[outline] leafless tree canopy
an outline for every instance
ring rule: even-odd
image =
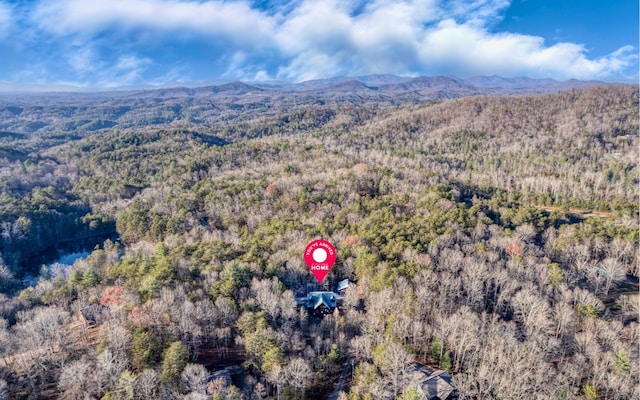
[[[28,97],[0,100],[0,398],[123,399],[272,399],[324,399],[332,394],[341,399],[420,399],[421,366],[450,373],[459,399],[625,399],[640,398],[638,337],[639,207],[638,200],[638,87],[634,85],[601,85],[537,95],[477,96],[426,101],[415,93],[363,95],[342,92],[325,98],[307,91],[294,104],[286,95],[256,94],[234,85],[212,98],[198,91],[174,97],[153,92],[95,100]],[[321,237],[334,243],[338,260],[323,283],[316,285],[301,256],[308,241]],[[295,302],[312,290],[333,290],[343,278],[351,281],[333,315],[315,318]],[[86,254],[70,266],[53,265],[52,252]],[[96,120],[96,112],[117,125]]]

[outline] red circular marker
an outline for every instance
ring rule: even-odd
[[[319,239],[310,242],[305,249],[304,254],[304,259],[309,269],[314,275],[319,283],[321,283],[332,267],[336,260],[336,251],[333,245],[329,242],[325,240]]]

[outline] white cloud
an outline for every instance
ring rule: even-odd
[[[207,2],[171,0],[111,0],[107,1],[69,0],[49,0],[40,2],[34,13],[34,19],[40,27],[58,35],[90,35],[104,30],[115,29],[127,31],[150,30],[160,33],[166,33],[188,37],[191,35],[218,36],[229,39],[232,43],[246,45],[260,41],[260,37],[268,37],[273,30],[271,18],[251,8],[247,2],[236,2],[212,1]]]
[[[141,57],[131,54],[125,54],[114,57],[113,61],[108,61],[103,58],[92,44],[84,45],[80,45],[76,44],[70,53],[67,62],[74,71],[73,80],[76,84],[81,86],[94,85],[100,87],[115,87],[135,84],[141,80],[146,67],[152,63],[150,59],[145,57]]]
[[[443,19],[453,18],[458,21],[463,21],[468,24],[483,26],[487,23],[502,19],[502,12],[509,7],[511,0],[459,0],[442,3],[440,17]]]
[[[435,20],[437,12],[434,0],[420,0],[403,2],[384,0],[378,0],[370,3],[355,13],[353,4],[337,0],[319,1],[308,0],[287,16],[286,21],[280,25],[276,35],[278,46],[284,54],[292,57],[290,63],[279,69],[278,78],[301,80],[343,74],[349,75],[384,72],[406,73],[406,66],[415,64],[418,45],[424,24]]]
[[[338,57],[332,56],[319,52],[308,51],[301,54],[296,57],[289,63],[279,68],[276,78],[297,81],[302,81],[321,78],[330,77],[343,74],[345,66],[339,62]]]
[[[150,64],[151,60],[148,58],[140,58],[136,56],[132,55],[127,55],[125,56],[121,56],[118,60],[114,68],[120,70],[140,70],[146,65]]]
[[[434,29],[427,32],[421,51],[420,58],[424,64],[430,63],[441,72],[448,70],[452,73],[467,74],[492,74],[542,76],[550,76],[561,79],[576,78],[583,79],[604,78],[621,71],[629,65],[629,53],[631,48],[625,47],[609,55],[595,59],[588,59],[584,46],[572,43],[558,43],[550,46],[546,46],[543,38],[534,36],[510,33],[494,34],[467,24],[458,24],[452,20],[441,21]]]
[[[68,62],[75,72],[83,74],[101,70],[105,66],[96,55],[92,46],[87,46],[85,47],[75,48],[69,55]]]
[[[348,2],[333,0],[317,1],[306,0],[279,26],[276,36],[279,50],[292,58],[276,73],[279,78],[299,80],[343,74],[348,75],[387,72],[403,74],[456,74],[464,76],[480,74],[527,75],[537,77],[549,76],[559,79],[578,78],[582,79],[607,78],[623,71],[632,61],[631,49],[625,48],[604,57],[590,59],[584,46],[572,43],[561,43],[546,45],[543,38],[515,33],[493,33],[488,30],[500,18],[509,4],[509,0],[464,0],[443,3],[429,0],[419,1],[398,1],[380,0],[372,2],[354,16]]]
[[[151,59],[144,57],[139,57],[129,54],[120,56],[111,63],[102,68],[97,75],[98,87],[119,87],[136,84],[143,80],[143,75],[149,65],[153,64]]]
[[[81,43],[81,50],[67,58],[75,71],[106,71],[103,75],[113,78],[139,79],[153,62],[151,52],[144,57],[134,54],[144,52],[143,46],[152,42],[158,48],[165,40],[187,44],[196,41],[206,42],[212,52],[206,55],[217,69],[215,73],[236,78],[260,77],[299,80],[331,76],[389,72],[399,74],[454,74],[465,76],[478,74],[525,75],[537,77],[600,79],[619,75],[637,60],[636,49],[625,46],[605,57],[591,58],[583,45],[572,43],[547,44],[543,38],[510,32],[497,33],[490,31],[503,16],[511,0],[302,0],[258,2],[271,5],[271,9],[258,9],[248,0],[220,0],[210,1],[188,0],[40,0],[31,15],[32,23],[48,36],[70,38]],[[113,62],[101,61],[89,48],[100,35],[114,35],[115,54],[126,54]],[[8,6],[0,2],[0,27],[6,16]],[[118,42],[119,38],[126,38],[127,45]]]
[[[0,2],[0,38],[6,35],[13,24],[13,7],[9,4],[4,2]]]
[[[320,51],[331,53],[337,52],[342,48],[349,45],[349,35],[352,22],[348,9],[341,4],[340,0],[327,0],[325,1],[309,1],[305,2],[288,16],[276,33],[275,39],[281,51],[289,55],[295,55],[310,49],[316,49]]]

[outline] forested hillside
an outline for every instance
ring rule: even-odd
[[[148,102],[112,110],[109,124],[81,123],[77,108],[65,115],[62,100],[56,119],[48,106],[2,103],[5,129],[26,126],[17,108],[43,107],[47,127],[0,131],[0,398],[195,399],[325,399],[338,387],[341,399],[420,399],[414,365],[450,371],[459,399],[630,399],[640,397],[638,338],[638,287],[640,230],[638,194],[639,102],[637,85],[603,85],[535,95],[467,97],[418,101],[389,92],[384,98],[352,95],[354,83],[342,83],[346,94],[314,101],[312,92],[265,97],[264,89],[233,86],[234,95],[208,105],[200,99],[196,109],[174,96],[174,114],[159,118],[162,102],[149,114]],[[353,282],[336,313],[319,320],[296,306],[297,291],[316,281],[302,260],[306,243],[321,237],[336,245],[338,260],[322,285],[328,290],[347,277]],[[95,249],[69,269],[41,267],[40,255],[48,249],[67,250],[70,243]],[[231,366],[231,387],[222,377],[207,383],[209,375]],[[25,274],[37,274],[37,282],[29,286],[21,281]],[[344,371],[350,371],[344,384],[337,383]]]

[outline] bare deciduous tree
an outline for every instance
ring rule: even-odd
[[[524,324],[527,334],[530,334],[536,331],[543,331],[549,326],[549,307],[547,301],[533,290],[526,288],[517,293],[513,298],[512,302],[516,315]]]
[[[601,269],[604,276],[605,281],[604,286],[604,292],[606,296],[614,283],[624,280],[626,277],[626,270],[623,265],[618,259],[609,257],[605,259],[601,262],[599,266]]]
[[[0,379],[0,400],[10,400],[8,390],[7,383],[4,379]]]
[[[296,392],[304,392],[305,389],[310,386],[313,376],[313,372],[307,360],[300,357],[296,357],[288,361],[284,367],[284,371],[287,381]]]
[[[144,400],[146,399],[155,398],[157,393],[159,383],[159,379],[158,374],[155,370],[151,369],[144,369],[140,374],[136,380],[134,386],[134,399]]]
[[[60,377],[58,380],[58,387],[65,392],[65,396],[72,398],[79,398],[83,397],[87,389],[87,385],[91,384],[88,375],[90,374],[92,366],[87,360],[81,359],[70,363],[62,369]]]
[[[192,363],[186,365],[184,369],[181,373],[181,379],[183,384],[188,392],[202,392],[206,388],[206,384],[209,373],[203,365],[199,364],[190,364]]]

